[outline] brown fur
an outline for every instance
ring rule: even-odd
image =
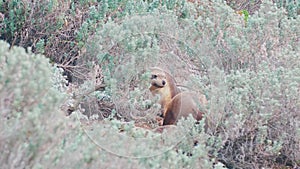
[[[152,93],[153,94],[158,94],[161,96],[161,100],[159,102],[164,110],[166,110],[168,105],[174,96],[178,94],[181,91],[173,84],[177,84],[176,83],[173,77],[168,73],[159,68],[152,68],[151,71],[151,83],[150,90]],[[163,116],[165,115],[164,113]]]
[[[161,98],[160,103],[163,109],[163,125],[169,125],[176,124],[179,119],[183,117],[187,117],[190,113],[197,120],[201,120],[203,115],[205,111],[205,107],[207,103],[206,97],[195,92],[182,92],[177,88],[176,83],[174,79],[170,74],[163,70],[159,68],[151,68],[151,84],[150,91],[154,94],[160,94]]]

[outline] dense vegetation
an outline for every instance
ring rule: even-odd
[[[127,0],[81,0],[77,1],[37,0],[0,0],[0,122],[0,168],[62,168],[250,168],[296,168],[300,166],[300,5],[298,1],[237,1],[181,0],[167,1],[149,0],[145,1]],[[209,101],[209,108],[204,120],[198,124],[191,118],[180,121],[177,127],[170,127],[163,133],[153,132],[159,127],[156,120],[157,114],[160,110],[156,100],[149,92],[149,68],[153,66],[158,66],[171,72],[180,86],[204,93]],[[208,128],[204,132],[204,125]]]

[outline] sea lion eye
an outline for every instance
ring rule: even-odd
[[[156,79],[157,77],[158,76],[153,74],[151,77],[151,79]]]

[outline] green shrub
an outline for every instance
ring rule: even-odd
[[[59,64],[66,69],[73,69],[78,81],[76,91],[83,96],[79,100],[88,117],[82,116],[78,110],[67,119],[57,114],[62,96],[56,91],[67,92],[59,69],[54,69],[55,77],[50,80],[54,73],[47,60],[40,56],[27,53],[23,49],[12,47],[10,51],[6,43],[1,44],[0,76],[1,80],[0,91],[2,117],[0,141],[5,143],[0,146],[1,152],[6,152],[0,162],[6,168],[12,167],[51,168],[101,168],[113,166],[119,168],[213,168],[213,162],[217,162],[216,168],[220,168],[224,165],[229,168],[262,168],[295,167],[299,166],[300,151],[299,112],[299,84],[300,80],[299,45],[299,17],[271,2],[267,1],[247,10],[249,16],[241,16],[223,2],[212,1],[188,2],[183,0],[175,1],[93,1],[65,2],[60,6],[53,1],[46,5],[40,2],[32,13],[35,18],[42,15],[37,11],[43,11],[46,17],[39,20],[38,24],[29,24],[31,28],[42,27],[45,22],[55,21],[55,26],[46,27],[47,36],[35,37],[33,47],[40,52],[44,52],[56,62],[77,61],[75,67]],[[156,100],[148,91],[149,67],[158,66],[170,71],[180,85],[188,86],[191,90],[203,92],[209,99],[209,109],[206,115],[208,130],[203,132],[203,121],[197,126],[192,118],[179,123],[176,128],[183,133],[178,134],[172,130],[162,134],[134,126],[144,124],[151,128],[157,127],[155,117],[160,110]],[[25,18],[15,16],[20,13],[28,13],[24,7],[30,3],[26,1],[22,4],[15,4],[11,1],[1,3],[12,8],[10,16],[8,11],[0,11],[5,17],[5,36],[17,39],[13,33],[26,30],[21,28]],[[98,83],[105,85],[105,91],[90,92]],[[79,121],[75,122],[78,115],[83,130],[79,130]],[[69,35],[66,39],[61,32]],[[103,116],[92,116],[96,113]],[[37,33],[31,32],[31,37]],[[295,11],[293,6],[290,11]]]
[[[67,120],[59,109],[61,102],[64,97],[60,92],[65,92],[65,87],[61,85],[64,81],[60,71],[50,65],[49,60],[40,55],[35,55],[31,53],[26,53],[24,48],[16,47],[9,49],[9,45],[1,40],[0,47],[0,65],[1,72],[0,76],[1,120],[2,122],[0,126],[2,133],[0,137],[1,143],[0,149],[3,153],[0,159],[2,168],[42,168],[46,167],[55,168],[87,168],[85,167],[97,168],[100,166],[108,166],[138,168],[142,167],[161,166],[194,166],[199,163],[194,162],[184,154],[177,156],[176,149],[170,149],[174,144],[160,146],[161,140],[158,134],[151,134],[145,135],[146,131],[144,129],[136,130],[133,123],[125,123],[111,118],[106,120],[105,123],[95,123],[80,129],[77,118],[72,117]],[[200,164],[207,167],[210,163],[204,153],[207,153],[202,145],[196,149],[203,153],[198,154],[194,153],[194,157],[201,156],[205,162]],[[192,144],[183,140],[178,150],[181,152],[188,150],[195,151],[191,149]],[[107,128],[111,134],[104,137],[97,137],[103,132],[107,132]],[[177,143],[178,139],[166,138],[170,143]],[[195,131],[191,131],[190,136],[192,138],[199,134]],[[119,129],[121,126],[125,129],[124,133],[120,133]],[[105,149],[105,142],[107,142],[110,149]],[[153,151],[160,153],[156,156],[153,156]],[[149,152],[146,152],[146,147],[150,147]],[[119,137],[122,139],[114,140],[115,137]],[[141,144],[145,145],[142,147],[136,147]],[[94,130],[88,130],[91,126]],[[129,138],[132,142],[127,142]],[[121,158],[117,155],[121,153]],[[166,159],[169,163],[164,163]],[[117,159],[118,163],[114,164]],[[173,163],[174,160],[179,162]],[[134,153],[132,157],[130,153]],[[116,147],[119,149],[112,149]]]
[[[25,48],[31,47],[32,53],[40,53],[44,55],[64,69],[70,75],[73,71],[74,65],[76,65],[76,59],[78,59],[84,51],[83,46],[84,48],[87,38],[94,33],[98,24],[105,22],[106,16],[115,11],[120,5],[118,1],[114,3],[102,2],[98,6],[96,1],[92,0],[76,1],[65,1],[59,2],[55,0],[43,1],[39,0],[35,1],[23,0],[0,1],[0,13],[1,17],[0,32],[0,38],[6,41],[11,45],[21,46]]]
[[[177,12],[175,7],[172,11],[162,4],[154,11],[142,14],[138,13],[125,17],[117,22],[112,21],[105,24],[91,40],[88,53],[89,59],[101,67],[104,74],[104,82],[108,85],[107,90],[116,106],[117,114],[127,120],[133,120],[144,115],[145,110],[137,112],[136,107],[130,107],[133,103],[140,104],[151,97],[146,94],[147,88],[143,84],[147,82],[142,78],[149,67],[158,66],[169,69],[180,82],[205,93],[210,100],[210,109],[208,114],[210,138],[205,139],[209,146],[205,147],[204,150],[230,168],[250,168],[273,167],[282,165],[291,166],[296,166],[299,159],[299,151],[292,150],[299,145],[299,114],[299,97],[299,47],[297,37],[299,37],[299,18],[293,19],[288,17],[283,9],[278,9],[272,2],[263,2],[258,11],[248,16],[246,23],[244,17],[237,14],[230,8],[222,3],[214,2],[210,3],[204,1],[199,4],[188,3],[182,6],[188,13],[182,18]],[[152,165],[151,159],[147,164]]]
[[[30,53],[26,53],[24,49],[19,47],[13,47],[10,49],[7,43],[0,41],[0,85],[0,89],[1,131],[1,137],[0,135],[1,145],[0,147],[2,154],[0,159],[2,168],[23,168],[33,166],[39,163],[39,161],[51,148],[56,140],[57,134],[62,132],[57,128],[64,123],[62,114],[59,110],[60,103],[64,97],[59,92],[54,86],[54,81],[58,82],[62,79],[61,75],[56,78],[52,78],[54,68],[49,64],[49,60],[40,55],[35,55]]]
[[[18,47],[12,47],[9,50],[9,44],[0,40],[0,117],[1,121],[0,128],[1,132],[0,139],[1,144],[0,146],[1,156],[0,158],[1,168],[43,168],[47,167],[52,168],[79,168],[86,167],[94,155],[98,153],[97,148],[94,144],[82,144],[87,142],[88,137],[81,132],[77,119],[71,119],[66,121],[64,114],[60,109],[61,103],[66,96],[61,93],[65,91],[65,80],[62,76],[60,70],[52,66],[44,56],[25,52],[25,49]]]

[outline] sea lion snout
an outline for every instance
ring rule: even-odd
[[[166,83],[165,80],[160,81],[162,82],[154,81],[151,82],[151,86],[158,88],[163,88],[164,87]]]
[[[158,88],[163,88],[166,84],[166,79],[161,76],[162,75],[152,74],[150,78],[151,80],[151,86]]]

